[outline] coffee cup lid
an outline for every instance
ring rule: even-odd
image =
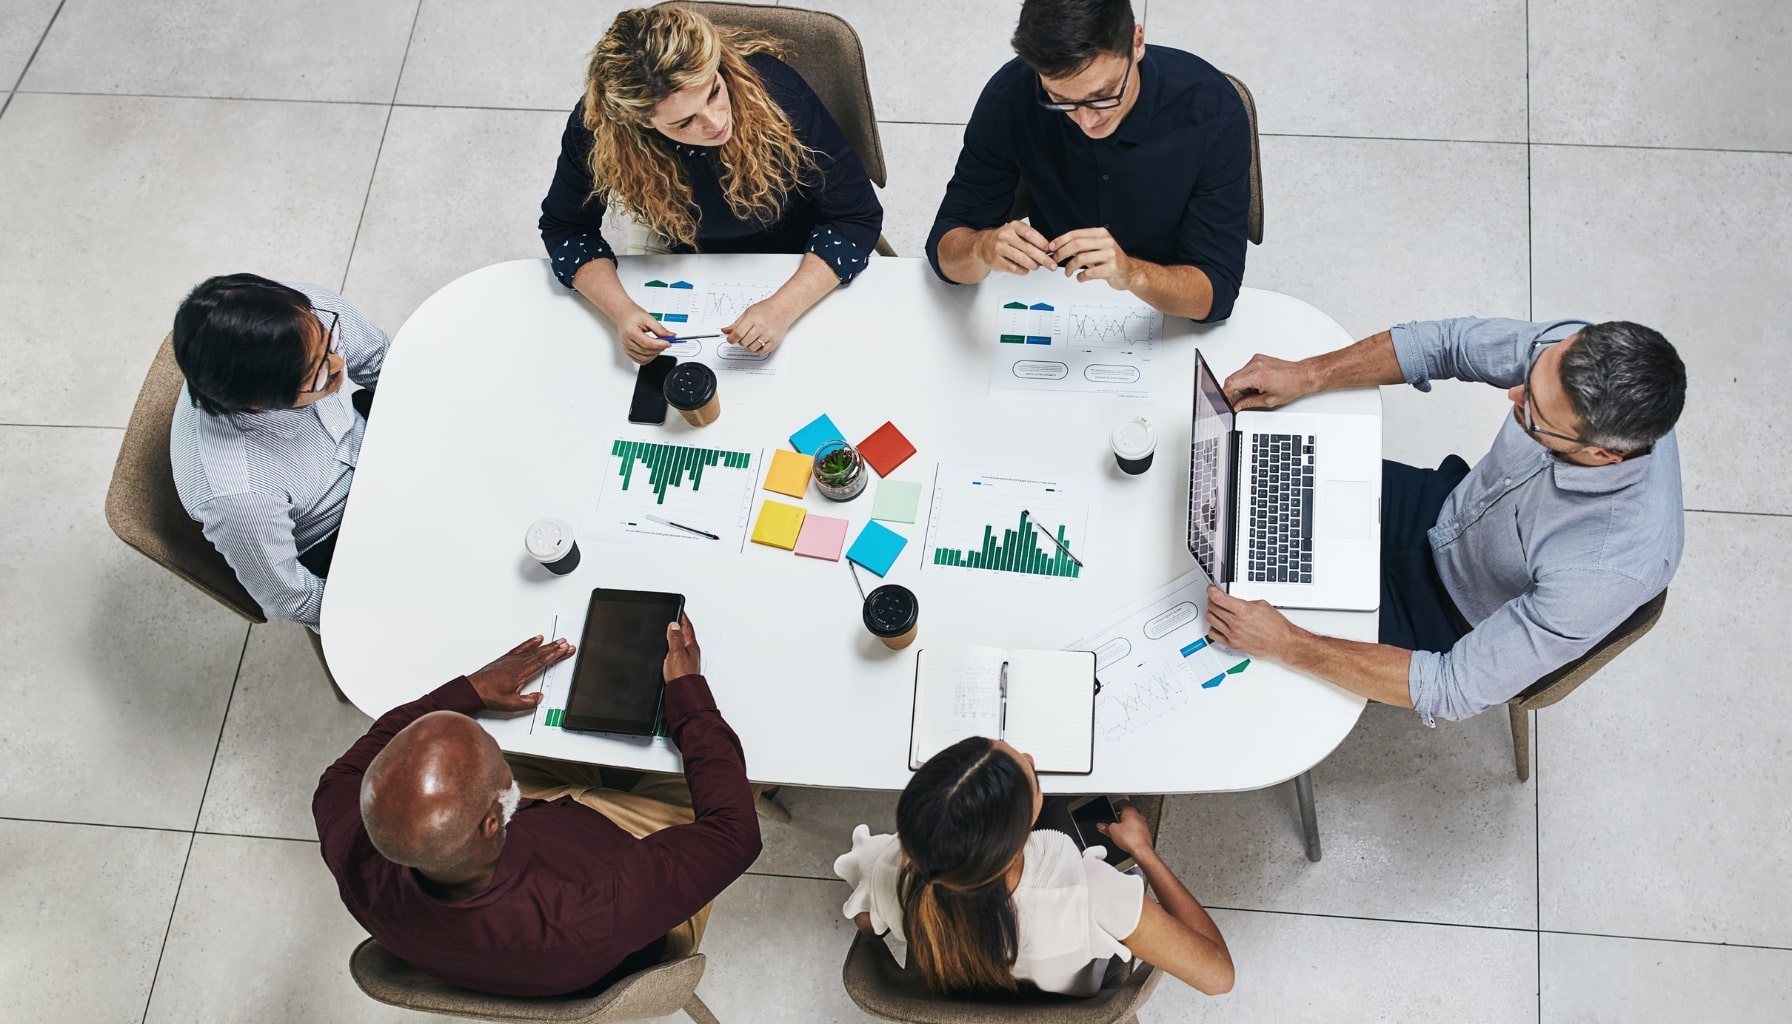
[[[542,562],[554,562],[567,555],[574,543],[575,536],[571,525],[562,519],[546,517],[534,522],[525,533],[525,547],[530,556]]]
[[[697,362],[682,362],[667,376],[663,389],[666,400],[674,408],[686,411],[701,409],[714,398],[717,388],[716,376],[708,366]]]
[[[1134,418],[1119,425],[1112,433],[1111,441],[1114,452],[1122,458],[1131,459],[1141,459],[1154,452],[1156,440],[1154,430],[1144,418]]]
[[[862,615],[866,628],[875,635],[881,637],[894,637],[901,636],[914,626],[918,618],[918,600],[912,591],[898,584],[885,584],[874,589],[865,599]]]

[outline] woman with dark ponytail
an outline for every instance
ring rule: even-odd
[[[852,850],[835,861],[835,871],[855,887],[843,912],[871,935],[892,931],[908,943],[912,963],[935,992],[948,996],[999,995],[1029,987],[1068,995],[1093,996],[1116,961],[1138,956],[1211,995],[1230,990],[1234,970],[1224,941],[1207,913],[1154,852],[1147,826],[1136,810],[1122,802],[1119,822],[1102,830],[1109,840],[1134,858],[1145,878],[1119,872],[1105,862],[1101,847],[1081,854],[1069,836],[1051,830],[1031,831],[1043,803],[1030,757],[1001,742],[973,736],[935,755],[916,773],[897,804],[898,835],[871,836],[864,824],[854,830]],[[1163,904],[1144,897],[1147,880]]]

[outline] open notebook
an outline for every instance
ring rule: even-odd
[[[910,757],[910,770],[917,769],[937,752],[971,735],[1003,740],[1034,758],[1037,772],[1084,774],[1092,772],[1095,681],[1095,655],[1082,651],[1007,650],[991,647],[925,649],[917,655]]]

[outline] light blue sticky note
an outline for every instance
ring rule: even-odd
[[[875,521],[868,521],[848,550],[845,557],[881,577],[886,574],[907,543],[906,538]]]
[[[804,455],[814,455],[821,446],[829,441],[844,440],[844,435],[825,413],[809,423],[791,436],[790,441],[793,448]]]

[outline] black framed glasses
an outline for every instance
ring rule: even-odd
[[[1556,344],[1568,339],[1555,339],[1545,340],[1539,337],[1531,342],[1528,365],[1524,385],[1524,420],[1523,425],[1527,432],[1533,435],[1542,435],[1588,447],[1601,447],[1595,443],[1579,437],[1562,434],[1537,426],[1534,411],[1534,404],[1531,383],[1536,363],[1544,347]]]
[[[330,375],[329,355],[340,353],[340,338],[337,332],[339,314],[335,311],[320,311],[313,309],[313,315],[324,328],[327,341],[326,351],[315,374],[312,387],[301,390],[300,394],[310,394],[323,391],[327,387]]]
[[[1134,55],[1130,47],[1127,56],[1126,71],[1120,84],[1120,91],[1113,96],[1094,98],[1077,101],[1054,101],[1046,93],[1042,81],[1038,82],[1038,102],[1041,107],[1054,112],[1071,113],[1080,108],[1095,110],[1106,110],[1116,108],[1122,104],[1134,62]]]

